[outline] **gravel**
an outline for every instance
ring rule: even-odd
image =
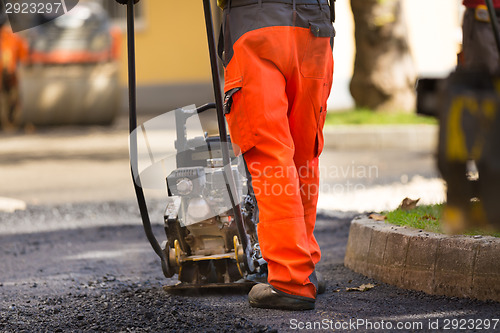
[[[446,320],[481,320],[498,318],[499,303],[427,295],[419,292],[402,290],[364,277],[345,268],[343,262],[350,220],[354,217],[353,213],[332,212],[319,216],[316,232],[324,256],[317,269],[328,281],[327,293],[318,297],[315,310],[302,312],[254,309],[248,305],[245,292],[240,290],[208,291],[185,294],[172,294],[165,291],[162,286],[176,284],[175,278],[167,279],[162,276],[159,262],[144,236],[137,209],[133,202],[107,202],[53,206],[28,206],[26,210],[0,214],[0,332],[285,332],[309,328],[311,332],[348,325],[343,331],[367,331],[367,321],[395,325],[382,331],[396,331],[395,326],[398,322],[421,323],[423,328],[412,331],[431,331],[431,324],[437,322],[442,329]],[[376,286],[365,292],[347,292],[345,288],[358,286],[372,282]],[[161,213],[161,201],[150,205],[153,217]],[[161,224],[154,224],[155,231],[159,238],[163,238]],[[365,319],[365,326],[352,326],[354,322],[360,324]]]

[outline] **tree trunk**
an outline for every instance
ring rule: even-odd
[[[364,107],[379,111],[399,111],[412,112],[415,108],[415,93],[414,89],[416,78],[416,72],[407,41],[407,29],[402,16],[401,0],[350,0],[355,22],[356,55],[353,75],[350,86],[351,93],[355,101],[357,107]]]

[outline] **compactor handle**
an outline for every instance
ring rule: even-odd
[[[128,0],[127,7],[127,36],[128,58],[128,75],[129,97],[129,120],[130,142],[130,154],[137,157],[137,136],[132,134],[137,127],[136,94],[136,79],[135,56],[135,36],[134,13],[134,0]],[[142,187],[136,183],[140,182],[140,178],[135,179],[133,171],[134,170],[133,161],[138,162],[138,158],[131,158],[131,170],[133,183],[143,225],[146,236],[156,254],[160,257],[164,273],[168,278],[174,274],[170,270],[166,256],[154,234],[152,228],[149,215],[145,197]],[[137,171],[137,164],[135,168]]]

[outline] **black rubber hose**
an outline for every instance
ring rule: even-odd
[[[129,129],[130,135],[137,128],[136,93],[136,80],[135,57],[135,44],[134,7],[134,0],[128,0],[127,7],[127,35],[128,57],[128,74],[129,96]],[[138,170],[137,165],[134,167],[131,163],[138,163],[137,140],[135,135],[131,135],[130,140],[131,169],[133,182],[144,230],[147,238],[156,254],[159,256],[162,261],[162,267],[164,262],[168,268],[168,265],[163,251],[154,234],[152,229],[147,206],[143,190],[140,184],[140,178],[135,179],[133,169]]]

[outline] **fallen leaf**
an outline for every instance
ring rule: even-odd
[[[337,289],[332,291],[335,292],[333,293],[340,292],[340,289]]]
[[[346,288],[347,293],[348,292],[357,291],[364,292],[369,290],[375,287],[375,285],[370,283],[368,284],[362,284],[362,285],[358,287]]]
[[[387,216],[379,214],[375,213],[373,213],[369,215],[369,218],[374,220],[377,221],[383,221],[387,218],[385,217]]]
[[[437,218],[431,215],[427,214],[423,215],[420,219],[421,220],[437,220]]]
[[[401,202],[399,208],[406,211],[411,210],[415,208],[420,199],[421,198],[414,200],[407,197]]]

